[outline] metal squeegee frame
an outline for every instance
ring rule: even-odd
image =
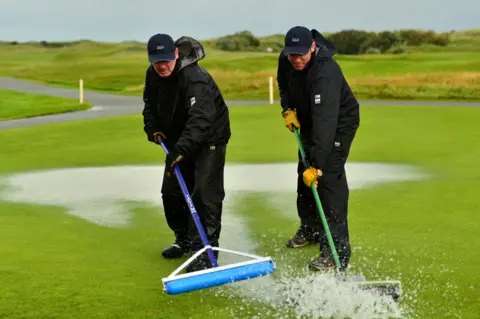
[[[173,272],[168,276],[161,280],[165,282],[175,279],[190,277],[196,275],[214,272],[216,271],[234,268],[244,266],[251,264],[269,261],[273,263],[272,257],[263,257],[256,255],[251,254],[218,247],[209,247],[205,246],[193,255],[183,263]],[[253,258],[253,260],[240,262],[228,265],[223,266],[219,266],[208,269],[180,275],[176,275],[185,268],[189,264],[201,254],[208,249],[208,248],[219,251],[238,255]]]

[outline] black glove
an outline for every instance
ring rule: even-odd
[[[167,154],[165,164],[168,169],[167,176],[170,176],[170,174],[174,174],[174,170],[173,166],[183,160],[183,156],[177,152],[173,150]]]

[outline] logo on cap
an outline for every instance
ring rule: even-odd
[[[175,60],[176,56],[176,49],[175,44],[173,40],[169,35],[165,34],[156,34],[151,36],[149,40],[147,46],[149,63],[153,63],[163,61],[171,61]]]

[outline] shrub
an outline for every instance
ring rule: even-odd
[[[379,51],[383,53],[387,52],[402,53],[406,52],[405,48],[399,45],[410,46],[418,46],[422,44],[429,44],[439,46],[446,46],[450,41],[450,33],[437,33],[431,30],[411,29],[404,29],[397,31],[370,32],[366,31],[351,29],[347,29],[334,33],[329,34],[323,33],[324,36],[335,45],[338,53],[343,54],[355,54],[370,53]],[[283,47],[283,34],[277,34],[265,37],[261,39],[257,38],[249,31],[242,31],[219,38],[215,43],[216,47],[222,50],[231,51],[265,51],[268,47],[274,51],[280,51]]]
[[[219,38],[216,42],[216,47],[222,50],[231,51],[247,51],[253,49],[257,49],[260,45],[260,40],[254,36],[251,32],[247,31],[242,31],[232,34],[234,35],[228,35],[224,37]]]
[[[40,46],[47,48],[61,48],[71,46],[76,44],[76,42],[54,42],[40,41]]]
[[[444,46],[448,45],[449,41],[449,36],[447,33],[439,34],[431,30],[411,29],[407,29],[398,31],[398,35],[402,42],[403,42],[407,45],[414,46],[418,46],[422,44],[431,44],[435,45]]]
[[[387,51],[399,42],[399,39],[396,34],[390,31],[383,31],[378,34],[379,36],[379,42],[377,48],[379,48],[382,52],[386,52]]]
[[[390,49],[393,45],[397,43],[398,41],[397,37],[391,32],[383,32],[378,34],[374,33],[369,34],[369,36],[366,40],[360,47],[360,53],[366,53],[366,49],[373,48],[378,49],[382,53],[383,53]]]
[[[400,54],[407,53],[405,46],[401,45],[397,45],[395,46],[394,46],[387,51],[387,53],[396,54]]]
[[[355,30],[345,30],[331,34],[328,38],[336,47],[339,53],[344,54],[354,54],[365,53],[370,48],[378,49],[382,53],[388,50],[399,41],[398,37],[393,32],[387,31],[378,33]]]
[[[368,47],[370,48],[366,49],[364,53],[367,54],[380,54],[383,52],[379,49],[374,47]]]
[[[428,30],[406,29],[394,32],[388,31],[378,32],[370,32],[348,29],[329,35],[328,39],[335,45],[340,54],[356,54],[365,53],[368,49],[371,54],[373,47],[383,53],[388,52],[392,52],[391,49],[395,47],[393,52],[398,53],[402,53],[406,52],[405,48],[397,46],[399,45],[416,46],[423,44],[430,44],[440,46],[446,46],[449,42],[449,33],[438,34],[433,31]]]
[[[344,54],[357,54],[361,53],[361,48],[364,42],[368,40],[370,35],[369,32],[350,29],[346,30],[343,30],[339,32],[331,34],[327,39],[333,43],[339,53]]]
[[[441,33],[443,34],[436,34],[430,42],[432,44],[440,46],[446,46],[448,45],[450,41],[450,37],[449,34],[445,33]]]

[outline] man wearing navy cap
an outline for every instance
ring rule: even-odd
[[[147,45],[148,55],[148,59],[159,76],[164,77],[168,77],[172,73],[179,55],[178,54],[178,48],[176,48],[173,39],[169,35],[165,34],[156,34],[150,38]]]
[[[204,49],[199,42],[189,37],[182,37],[176,41],[166,34],[156,34],[149,39],[147,48],[150,65],[147,69],[143,96],[144,106],[143,115],[145,132],[149,141],[158,144],[162,139],[171,152],[166,157],[162,191],[162,199],[167,222],[176,237],[174,243],[162,252],[163,258],[178,258],[199,250],[203,246],[178,183],[173,174],[173,164],[178,164],[192,197],[194,204],[211,245],[218,247],[221,228],[222,204],[225,195],[224,188],[224,168],[227,144],[231,135],[228,109],[220,91],[210,74],[197,63],[205,57]],[[204,253],[187,267],[187,272],[196,271],[212,267],[207,257]],[[219,251],[213,251],[218,256]]]
[[[353,139],[359,126],[359,105],[346,80],[339,65],[333,58],[336,51],[333,45],[316,30],[310,30],[306,27],[298,26],[290,29],[285,36],[285,46],[279,57],[278,63],[277,78],[280,93],[283,118],[288,129],[293,132],[293,127],[298,127],[310,167],[303,167],[299,152],[297,194],[297,210],[300,221],[300,225],[294,237],[287,241],[286,246],[293,248],[302,247],[312,243],[320,243],[320,256],[309,264],[311,270],[325,270],[336,267],[327,241],[310,187],[311,183],[315,182],[343,269],[347,266],[351,256],[347,218],[349,191],[345,170],[345,165]]]

